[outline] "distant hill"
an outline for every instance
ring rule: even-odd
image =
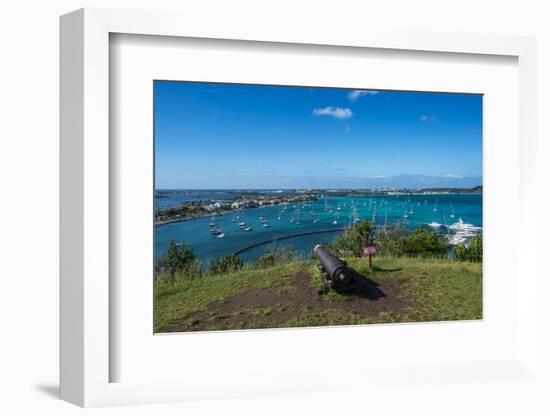
[[[414,192],[438,192],[461,193],[482,193],[484,187],[480,186],[474,186],[476,187],[468,188],[443,187],[426,188],[422,188]]]
[[[307,189],[421,189],[437,188],[471,189],[482,183],[482,176],[476,176],[442,175],[438,176],[428,175],[404,175],[386,176],[382,175],[374,176],[336,176],[332,175],[324,176],[286,176],[264,175],[247,175],[245,176],[226,176],[220,179],[213,176],[198,176],[194,181],[193,188],[198,189]],[[158,189],[178,188],[178,186],[159,185]]]

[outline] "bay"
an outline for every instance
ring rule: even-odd
[[[277,205],[239,210],[226,215],[207,217],[159,225],[155,227],[155,257],[158,259],[165,255],[170,242],[184,242],[192,248],[196,256],[203,264],[232,253],[242,251],[239,255],[247,262],[253,262],[268,251],[272,244],[292,248],[301,257],[309,257],[315,244],[328,243],[346,227],[356,222],[366,219],[373,221],[379,226],[389,226],[398,225],[410,229],[431,225],[439,232],[448,233],[450,237],[465,224],[472,226],[476,233],[482,232],[483,223],[481,194],[404,194],[398,195],[375,195],[347,197],[325,197],[313,202],[284,205]],[[157,209],[180,205],[181,201],[215,199],[222,200],[238,196],[240,191],[186,191],[155,198]],[[210,233],[212,220],[224,234],[224,238],[218,238]],[[253,231],[244,231],[238,226],[241,221],[251,227]],[[265,192],[283,192],[274,190]]]

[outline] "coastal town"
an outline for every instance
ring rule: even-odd
[[[160,210],[155,213],[155,224],[162,224],[172,222],[188,220],[207,216],[218,215],[225,215],[234,211],[244,209],[283,204],[292,204],[316,201],[320,196],[316,193],[312,192],[310,193],[298,193],[290,195],[268,195],[261,193],[246,193],[234,197],[230,200],[202,200],[183,202],[177,207],[170,208],[165,210]]]

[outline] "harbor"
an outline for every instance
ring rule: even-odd
[[[446,236],[451,245],[462,244],[482,232],[482,194],[462,193],[399,193],[393,194],[387,192],[383,194],[365,195],[328,196],[324,193],[318,197],[308,194],[285,195],[285,199],[296,197],[293,202],[279,202],[259,205],[258,201],[250,207],[241,207],[188,220],[156,225],[156,258],[163,257],[170,243],[183,241],[191,247],[199,260],[204,263],[236,252],[247,262],[254,262],[268,250],[272,244],[288,247],[304,258],[309,256],[313,247],[317,244],[329,243],[348,227],[364,220],[372,221],[378,228],[391,227],[400,227],[411,230],[420,227],[426,227]],[[232,191],[235,198],[239,191]]]

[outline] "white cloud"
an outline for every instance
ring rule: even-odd
[[[357,101],[360,97],[367,95],[375,95],[379,93],[379,91],[367,90],[353,90],[348,93],[347,98],[352,102],[353,102]]]
[[[447,175],[442,175],[442,177],[451,178],[463,178],[463,176],[454,174],[445,174]]]
[[[326,107],[324,108],[319,108],[313,109],[313,114],[316,116],[329,116],[334,117],[338,119],[347,119],[352,117],[353,113],[349,108],[331,107]]]
[[[426,122],[434,122],[438,120],[436,116],[434,115],[430,115],[424,114],[419,117],[420,122],[421,121]]]

